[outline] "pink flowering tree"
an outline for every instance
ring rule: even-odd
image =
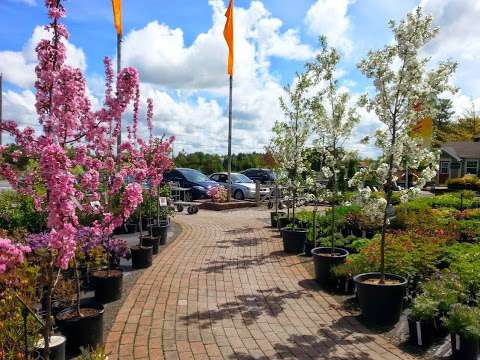
[[[37,210],[46,212],[48,230],[44,236],[48,265],[45,270],[47,311],[44,333],[45,347],[45,358],[49,353],[48,348],[51,324],[51,298],[56,279],[55,272],[65,269],[72,263],[76,266],[75,253],[78,246],[78,230],[87,226],[96,236],[108,236],[132,214],[142,201],[142,184],[148,177],[158,181],[166,164],[160,153],[169,149],[167,143],[159,145],[156,152],[146,151],[151,148],[138,141],[139,75],[134,68],[124,68],[115,77],[110,60],[105,59],[106,75],[105,105],[98,111],[93,111],[87,95],[85,80],[80,70],[66,65],[66,49],[63,41],[69,37],[67,29],[60,21],[65,15],[65,10],[60,0],[45,0],[51,23],[45,27],[53,37],[39,41],[36,50],[39,62],[36,68],[36,107],[41,131],[37,133],[32,127],[20,128],[15,121],[4,121],[2,127],[14,139],[14,145],[0,148],[0,173],[18,192],[32,197]],[[118,135],[121,130],[120,119],[132,102],[134,110],[134,124],[126,141],[118,145],[118,152],[114,151]],[[145,158],[146,152],[151,156],[158,170],[148,167]],[[80,218],[86,216],[95,219],[89,224],[81,224]],[[27,165],[19,173],[17,164],[20,160]]]

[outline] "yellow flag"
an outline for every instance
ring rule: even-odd
[[[121,6],[121,0],[112,0],[113,13],[114,17],[114,24],[118,35],[122,35],[122,25]]]
[[[422,138],[425,145],[430,145],[431,143],[433,132],[433,122],[431,117],[427,116],[422,119],[419,120],[412,129],[411,133],[413,137],[418,137]]]
[[[229,50],[228,63],[227,72],[229,75],[233,75],[234,57],[234,0],[230,0],[229,6],[225,15],[227,18],[224,30],[224,36],[228,46]]]

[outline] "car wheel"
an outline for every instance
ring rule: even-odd
[[[244,193],[240,190],[236,190],[234,193],[234,198],[237,200],[244,200],[245,198]]]

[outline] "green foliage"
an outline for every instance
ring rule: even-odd
[[[109,352],[108,354],[103,346],[98,346],[97,348],[93,349],[86,349],[82,347],[80,348],[81,352],[81,354],[78,358],[78,360],[108,360],[109,356]]]
[[[14,191],[10,190],[0,191],[0,229],[11,231],[21,228],[25,229],[29,232],[36,233],[40,232],[46,228],[46,215],[35,210],[33,200],[29,197],[21,195]]]
[[[449,265],[449,270],[457,274],[460,280],[467,288],[472,298],[480,291],[480,278],[479,274],[480,264],[480,244],[476,244],[462,243],[463,244],[458,244],[445,248],[442,255],[443,261]]]
[[[478,177],[473,175],[465,175],[464,177],[460,178],[455,178],[449,179],[448,178],[447,183],[448,187],[469,189],[480,190],[480,181]]]
[[[456,274],[446,271],[438,278],[436,277],[423,283],[421,286],[423,296],[430,298],[437,303],[438,311],[442,314],[446,314],[452,305],[457,303],[464,302],[468,298],[465,287]]]
[[[447,317],[443,319],[445,327],[452,333],[461,335],[466,338],[474,340],[476,339],[480,339],[480,309],[476,307],[470,307],[466,305],[460,304],[456,304],[451,307]]]
[[[437,316],[439,311],[438,308],[438,302],[426,295],[418,295],[414,300],[412,304],[411,311],[411,315],[416,321],[420,321],[433,320]]]

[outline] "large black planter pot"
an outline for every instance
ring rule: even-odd
[[[478,339],[466,339],[462,336],[454,334],[451,334],[451,340],[452,356],[453,360],[477,360],[480,352],[479,347],[479,343]]]
[[[420,347],[427,347],[432,344],[435,338],[435,319],[418,321],[409,316],[408,318],[409,338],[410,343]]]
[[[85,313],[85,317],[75,317],[77,316],[68,317],[69,314],[75,314],[75,308],[69,308],[59,313],[56,317],[56,324],[62,333],[67,339],[67,344],[66,349],[68,354],[77,354],[80,350],[81,347],[86,348],[95,348],[98,346],[103,344],[103,320],[104,308],[101,304],[91,301],[82,303],[81,308]],[[93,309],[97,311],[92,314],[86,309]]]
[[[142,269],[150,267],[152,265],[153,247],[149,246],[136,246],[131,248],[132,268],[135,269]]]
[[[290,218],[284,217],[278,217],[277,220],[277,226],[279,229],[283,229],[284,228],[290,224],[291,224],[292,220]]]
[[[135,233],[137,230],[137,224],[130,224],[130,223],[125,225],[128,234]]]
[[[370,280],[375,280],[380,278],[380,273],[366,273],[355,276],[354,280],[357,291],[357,295],[362,312],[362,317],[368,322],[377,325],[385,326],[394,324],[399,320],[403,305],[403,300],[405,295],[407,280],[400,276],[391,274],[385,274],[386,284],[370,283],[364,282]],[[398,283],[388,284],[388,281],[398,281]]]
[[[159,243],[160,245],[164,245],[166,244],[168,232],[169,224],[168,222],[163,222],[159,224],[161,225],[152,225],[151,228],[151,232],[152,236],[160,238]]]
[[[286,253],[290,253],[297,254],[304,252],[304,245],[307,240],[307,230],[301,229],[281,228],[284,250]]]
[[[142,246],[149,247],[151,246],[152,248],[152,253],[154,254],[158,254],[159,250],[159,246],[161,238],[160,237],[150,236],[143,236],[142,239]]]
[[[334,286],[336,282],[331,270],[334,266],[344,263],[349,253],[347,250],[339,248],[334,248],[334,255],[332,256],[332,247],[317,247],[312,250],[313,258],[314,262],[315,276],[315,280],[322,286],[330,287]]]
[[[63,336],[59,335],[54,335],[50,337],[50,357],[49,355],[50,360],[65,360],[66,356],[66,343],[67,339]],[[45,346],[43,342],[43,337],[36,346],[34,351],[35,359],[42,359],[43,349],[44,351]]]
[[[271,225],[273,228],[277,228],[277,222],[280,217],[285,217],[287,213],[280,211],[276,212],[272,212],[270,213]]]
[[[313,244],[309,241],[307,240],[304,245],[304,250],[305,256],[311,257],[313,255],[312,251],[314,248]]]
[[[120,299],[122,294],[123,276],[123,271],[115,269],[113,270],[103,270],[97,271],[92,274],[94,281],[95,300],[101,303],[107,303],[118,300]]]

